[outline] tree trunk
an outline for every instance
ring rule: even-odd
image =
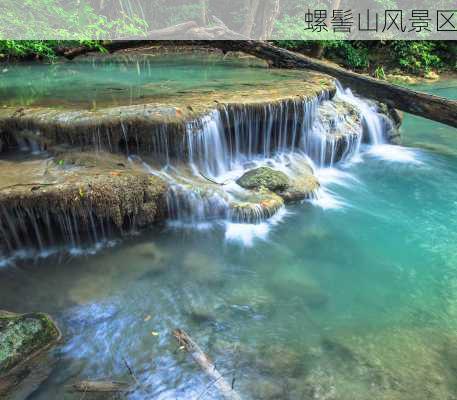
[[[334,0],[333,3],[332,8],[329,10],[326,21],[326,25],[328,28],[329,32],[331,31],[332,27],[332,20],[334,11],[339,9],[341,2],[341,0]],[[322,41],[318,41],[314,47],[313,48],[312,52],[312,56],[318,58],[318,59],[322,58],[325,48],[324,44]]]
[[[71,389],[74,391],[86,393],[87,392],[106,392],[104,393],[124,392],[128,390],[130,386],[126,382],[106,381],[82,381],[72,385]]]
[[[220,49],[225,52],[232,51],[241,51],[265,60],[272,66],[281,68],[314,70],[337,78],[341,83],[351,88],[361,96],[379,101],[399,110],[452,126],[457,128],[457,101],[416,91],[367,76],[349,71],[340,67],[274,46],[266,42],[247,40],[207,40],[191,42],[193,43]],[[130,48],[146,46],[150,41],[118,41],[103,43],[110,52]],[[82,46],[77,48],[62,49],[57,53],[69,59],[90,52],[90,48]],[[228,30],[222,23],[218,28],[230,33],[234,36],[239,34]],[[189,22],[190,26],[195,26],[195,22]],[[210,33],[209,28],[205,31]]]
[[[394,108],[416,115],[452,126],[457,128],[457,101],[416,91],[367,76],[349,71],[337,66],[280,48],[265,42],[251,41],[213,41],[209,42],[199,42],[226,51],[241,51],[255,56],[265,60],[275,67],[294,69],[308,69],[327,74],[336,78],[343,84],[349,87],[363,97],[370,98],[385,103]]]
[[[262,12],[259,12],[258,16],[259,22],[259,30],[258,32],[260,40],[266,40],[270,39],[274,28],[274,24],[279,14],[280,8],[280,0],[270,0],[263,3]]]
[[[256,15],[258,11],[259,5],[259,0],[250,0],[249,3],[247,12],[243,27],[242,28],[241,33],[245,36],[249,38],[251,37],[253,31],[254,25],[256,19]]]
[[[203,26],[207,26],[208,22],[208,13],[207,4],[207,0],[200,0],[200,5],[201,11],[200,9],[201,15],[201,25]]]

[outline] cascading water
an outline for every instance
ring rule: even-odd
[[[362,117],[363,127],[368,136],[370,145],[380,145],[386,143],[386,124],[378,112],[377,108],[375,105],[368,102],[353,95],[353,94],[350,88],[344,89],[338,81],[336,83],[338,97],[347,102],[354,105],[359,111]]]
[[[173,135],[165,123],[154,130],[149,146],[149,155],[154,162],[150,164],[134,155],[139,151],[138,137],[129,133],[127,126],[122,125],[126,153],[131,163],[140,162],[148,172],[165,180],[169,186],[167,197],[168,220],[193,226],[205,224],[211,221],[229,221],[241,224],[260,224],[277,213],[283,206],[283,201],[272,193],[260,193],[244,189],[235,182],[246,172],[264,165],[282,172],[292,179],[302,178],[303,171],[314,173],[332,166],[338,162],[348,160],[360,152],[361,143],[364,138],[374,145],[380,145],[386,142],[386,126],[385,117],[377,113],[376,106],[356,97],[349,91],[338,86],[336,95],[331,99],[325,91],[320,97],[279,101],[270,104],[222,105],[207,115],[186,124],[184,136]],[[40,250],[47,250],[50,243],[54,243],[52,225],[59,225],[56,231],[72,248],[77,248],[88,239],[92,243],[106,242],[110,236],[111,223],[109,219],[100,222],[88,207],[83,221],[70,212],[55,213],[53,220],[36,210],[25,211],[3,210],[0,228],[10,250],[30,247],[28,243],[35,243]],[[312,194],[316,197],[325,195],[325,187],[321,187]],[[127,226],[135,227],[135,221],[130,221]]]
[[[314,170],[331,167],[337,162],[348,160],[359,153],[363,138],[373,145],[385,143],[386,124],[374,105],[354,96],[350,90],[345,90],[338,84],[336,96],[331,101],[326,94],[318,98],[286,101],[275,104],[248,106],[223,106],[204,117],[187,125],[183,148],[187,164],[181,165],[169,161],[159,174],[171,183],[168,201],[170,219],[191,222],[231,218],[241,222],[259,222],[268,216],[253,212],[254,216],[238,215],[235,219],[232,209],[233,202],[244,201],[245,191],[233,182],[248,170],[261,166],[270,166],[291,176],[309,165]]]

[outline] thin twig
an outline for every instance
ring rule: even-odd
[[[212,179],[203,174],[200,170],[199,173],[204,179],[205,179],[212,183],[220,186],[224,186],[228,184],[230,182],[228,181],[222,182],[222,183],[215,181]]]
[[[136,376],[133,370],[130,366],[124,356],[123,358],[122,358],[127,369],[137,385],[141,387],[141,385]]]
[[[196,399],[196,400],[200,400],[202,398],[208,393],[212,386],[213,386],[220,380],[225,378],[223,377],[236,372],[235,370],[232,371],[230,371],[225,374],[220,374],[222,375],[218,378],[209,383],[205,389]],[[235,378],[233,378],[232,381],[232,390],[234,390],[234,382]]]
[[[0,191],[17,187],[24,186],[40,187],[43,186],[52,186],[58,184],[56,183],[18,183],[13,185],[5,186],[0,188]]]

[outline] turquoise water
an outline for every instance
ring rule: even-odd
[[[140,384],[128,397],[134,399],[180,399],[219,398],[210,381],[176,344],[170,332],[177,327],[186,330],[211,357],[219,369],[245,399],[455,399],[457,395],[457,227],[457,181],[456,130],[407,115],[403,128],[403,143],[422,147],[395,147],[365,148],[360,159],[319,174],[328,195],[319,201],[288,208],[286,215],[270,224],[214,226],[198,229],[158,228],[88,257],[54,257],[0,269],[0,308],[23,312],[38,310],[53,314],[63,331],[65,340],[53,353],[56,363],[48,379],[27,398],[32,399],[80,399],[82,395],[69,393],[65,386],[82,379],[111,379],[132,381],[123,361],[127,360]],[[456,98],[457,89],[436,89],[437,93]]]
[[[0,70],[0,104],[14,106],[54,106],[91,109],[104,106],[137,104],[149,101],[162,101],[188,93],[203,95],[215,90],[230,90],[255,86],[260,83],[280,81],[298,75],[292,71],[278,71],[268,70],[263,63],[250,59],[224,58],[218,55],[186,55],[182,56],[171,54],[158,56],[152,55],[132,58],[114,57],[109,61],[93,58],[50,64],[25,63],[7,66]]]

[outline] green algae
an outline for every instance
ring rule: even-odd
[[[265,188],[269,190],[274,192],[278,191],[282,191],[288,188],[290,184],[289,179],[283,172],[274,170],[268,167],[259,167],[261,168],[254,169],[247,172],[240,178],[237,180],[237,184],[246,189],[257,190],[261,188]]]
[[[19,315],[15,314],[0,312],[0,375],[3,375],[35,353],[44,349],[57,340],[60,336],[59,331],[48,315],[39,313]]]

